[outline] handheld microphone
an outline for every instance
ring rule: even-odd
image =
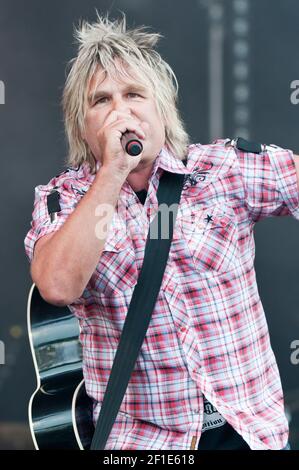
[[[143,146],[141,142],[135,133],[127,131],[122,136],[121,141],[124,151],[130,155],[133,156],[138,156],[143,150]]]

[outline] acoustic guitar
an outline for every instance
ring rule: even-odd
[[[30,429],[35,449],[89,449],[94,431],[92,420],[92,401],[86,393],[82,369],[82,348],[79,338],[80,331],[78,322],[67,306],[59,307],[49,304],[42,298],[36,285],[34,283],[29,292],[27,308],[28,333],[37,380],[37,387],[30,399],[28,410]]]

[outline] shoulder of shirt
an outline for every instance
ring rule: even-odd
[[[213,142],[205,145],[197,143],[189,145],[188,154],[188,168],[193,173],[200,171],[205,172],[206,176],[210,175],[206,178],[206,182],[210,181],[215,178],[225,174],[235,165],[236,160],[243,159],[245,155],[254,159],[258,158],[262,159],[272,154],[276,157],[281,157],[291,150],[288,150],[273,144],[260,144],[256,142],[243,139],[236,142],[237,139],[227,138],[213,140]]]
[[[275,144],[271,143],[270,144],[263,142],[259,142],[245,139],[241,137],[236,137],[238,138],[234,138],[218,139],[212,143],[224,148],[229,151],[233,147],[236,153],[242,152],[245,153],[251,153],[258,154],[262,155],[266,153],[273,152],[289,151],[289,150]]]
[[[257,141],[249,141],[245,139],[241,138],[240,147],[237,146],[237,138],[233,138],[227,137],[228,138],[218,139],[214,140],[213,142],[208,144],[194,143],[189,146],[189,153],[200,153],[205,150],[218,150],[222,149],[229,150],[233,147],[238,151],[245,151],[248,153],[258,153],[253,151],[257,149],[257,146],[260,146],[260,153],[266,151],[275,151],[288,150],[272,143],[269,144],[256,142]],[[242,148],[242,143],[244,147],[245,142],[247,146],[247,149]]]
[[[71,195],[83,195],[89,188],[95,176],[91,174],[89,165],[86,162],[81,165],[77,167],[68,167],[52,178],[50,180],[47,184],[38,185],[35,189],[36,192],[42,192],[49,193],[56,190],[61,193],[62,192],[67,192]]]
[[[213,162],[214,166],[214,170],[216,167],[223,166],[224,160],[224,155],[228,153],[229,148],[227,144],[230,139],[217,139],[210,143],[206,144],[196,143],[189,145],[188,150],[188,161],[191,161],[193,163],[189,163],[189,168],[191,169],[197,165],[204,164],[202,163],[208,164],[208,162]]]
[[[196,143],[189,145],[188,150],[188,156],[198,155],[199,156],[203,154],[207,155],[211,154],[213,155],[228,149],[228,143],[229,143],[231,139],[227,138],[225,139],[217,139],[210,143],[204,144],[200,143]]]

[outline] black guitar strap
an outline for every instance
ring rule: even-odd
[[[118,413],[140,349],[143,342],[160,289],[168,257],[182,189],[184,181],[184,174],[177,174],[164,171],[160,179],[159,186],[157,193],[158,205],[165,204],[166,210],[158,210],[149,228],[143,263],[137,284],[134,289],[118,347],[114,360],[91,445],[90,450],[104,450],[105,446]],[[160,229],[165,228],[167,238],[162,238]],[[167,221],[163,220],[163,214],[167,213]],[[160,222],[162,217],[162,226]]]

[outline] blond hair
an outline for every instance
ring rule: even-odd
[[[189,142],[189,137],[185,129],[177,108],[178,84],[176,77],[172,69],[161,57],[154,47],[162,35],[158,33],[148,33],[145,26],[127,30],[126,25],[126,18],[124,12],[122,18],[112,22],[107,17],[100,17],[97,11],[97,22],[89,23],[83,20],[77,29],[75,27],[75,37],[79,44],[78,55],[69,62],[70,70],[68,74],[63,92],[62,103],[64,115],[64,121],[69,150],[66,162],[67,166],[78,166],[85,162],[89,163],[92,172],[95,172],[96,160],[88,146],[82,137],[85,127],[85,117],[88,99],[88,86],[99,65],[110,75],[128,75],[128,71],[123,67],[115,67],[115,59],[120,59],[123,64],[133,68],[140,80],[150,85],[155,98],[158,112],[165,127],[165,146],[180,160],[185,158]]]

